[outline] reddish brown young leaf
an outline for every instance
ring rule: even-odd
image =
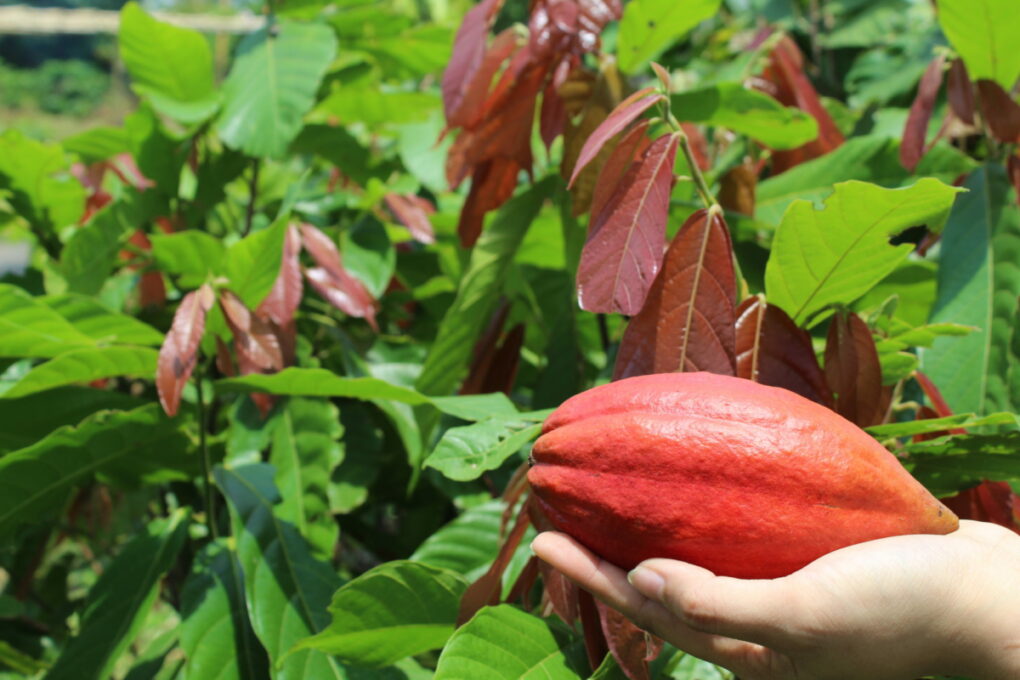
[[[1020,496],[1014,493],[1008,482],[994,481],[985,481],[977,486],[963,491],[953,496],[939,499],[960,518],[996,523],[1020,534]]]
[[[834,410],[852,422],[862,427],[878,424],[884,419],[881,369],[871,330],[855,313],[844,314],[838,313],[831,320],[825,351],[825,373],[827,383],[835,394]]]
[[[800,108],[815,118],[819,126],[818,138],[794,150],[772,152],[772,173],[778,174],[805,161],[818,157],[840,146],[844,139],[834,121],[822,104],[815,89],[803,71],[803,56],[793,39],[786,36],[778,42],[770,57],[770,61],[761,77],[774,86],[775,91],[767,91],[783,104]]]
[[[957,58],[951,64],[947,78],[947,96],[950,108],[954,115],[968,125],[974,125],[975,104],[972,84],[962,59]]]
[[[502,392],[509,395],[516,377],[520,359],[520,353],[525,334],[524,324],[518,324],[508,333],[497,348],[493,343],[479,351],[459,394],[480,394]]]
[[[758,177],[755,162],[747,161],[732,168],[723,175],[720,181],[720,189],[718,197],[720,204],[725,210],[753,217],[755,206],[755,196]]]
[[[376,302],[368,291],[360,281],[344,271],[339,277],[321,266],[304,270],[305,277],[315,290],[329,303],[347,315],[358,318],[364,318],[375,331],[379,330],[375,316],[377,311]]]
[[[506,61],[525,44],[518,31],[511,27],[498,34],[486,51],[483,60],[463,90],[463,96],[454,110],[447,112],[447,128],[460,127],[470,128],[478,124],[485,112],[485,100],[489,95],[493,78]]]
[[[504,540],[497,555],[489,569],[477,580],[466,589],[461,599],[457,621],[458,627],[469,620],[476,612],[484,606],[497,604],[500,598],[503,575],[530,522],[528,509],[530,498],[523,505],[511,530]]]
[[[734,332],[736,285],[733,267],[733,253],[728,229],[721,214],[700,209],[685,222],[669,247],[662,269],[653,283],[644,306],[628,324],[619,347],[613,376],[614,380],[645,374],[684,371],[706,371],[727,375],[735,375],[735,337]]]
[[[260,304],[257,310],[259,316],[270,319],[279,326],[286,326],[292,321],[299,306],[303,292],[303,287],[299,257],[301,245],[301,236],[296,227],[291,225],[286,232],[280,270],[272,289]]]
[[[736,311],[735,335],[737,376],[772,386],[785,388],[828,407],[832,406],[831,392],[816,358],[809,333],[798,327],[781,308],[767,304],[762,296],[753,296],[743,301]]]
[[[543,616],[549,616],[550,610],[568,625],[572,626],[578,616],[578,588],[574,582],[540,559],[539,565],[544,591]],[[529,508],[529,514],[532,524],[538,532],[551,531],[555,529],[538,507],[537,503],[530,503]]]
[[[916,96],[913,102],[905,126],[900,151],[901,164],[910,172],[914,170],[926,151],[926,138],[929,124],[943,78],[944,55],[940,54],[931,61],[921,79]]]
[[[608,645],[602,628],[600,615],[594,597],[586,590],[578,589],[578,612],[582,627],[586,651],[590,665],[593,671],[599,667],[608,652]]]
[[[138,283],[138,303],[143,308],[152,306],[161,307],[165,305],[166,299],[166,288],[161,271],[153,269],[141,273]],[[151,242],[145,232],[139,229],[134,232],[129,239],[129,243],[140,250],[147,252],[151,252]],[[131,263],[126,269],[135,271],[153,266],[151,261]],[[136,253],[125,249],[120,252],[119,257],[122,261],[131,261],[137,257]]]
[[[577,279],[579,301],[582,308],[594,312],[617,312],[632,315],[639,311],[661,264],[671,189],[674,183],[673,170],[678,143],[676,135],[666,135],[652,142],[644,154],[625,174],[618,187],[601,212],[593,217],[589,234],[581,255]]]
[[[536,556],[532,556],[525,565],[512,586],[505,601],[511,603],[520,601],[526,610],[531,610],[530,597],[531,591],[537,580],[539,573],[539,564],[540,560]]]
[[[413,194],[403,194],[389,193],[384,198],[387,207],[396,219],[408,229],[415,240],[425,244],[435,243],[435,236],[429,216],[435,212],[435,207],[428,200]]]
[[[649,64],[659,80],[659,81],[663,88],[663,91],[669,94],[672,89],[672,84],[669,72],[662,66],[654,61]]]
[[[219,304],[233,336],[233,342],[241,375],[256,373],[274,373],[283,369],[284,365],[283,355],[278,338],[270,324],[249,310],[241,299],[229,290],[222,290],[219,299]]]
[[[542,102],[539,119],[540,135],[548,153],[554,140],[563,132],[567,118],[567,111],[564,101],[558,93],[560,88],[567,80],[572,70],[572,59],[564,59],[557,67],[547,82],[542,95]]]
[[[300,225],[300,234],[303,247],[321,268],[335,274],[343,270],[341,256],[335,242],[326,234],[312,225],[306,223]]]
[[[156,183],[145,175],[138,167],[133,156],[129,153],[125,152],[117,155],[104,162],[111,171],[115,173],[122,182],[140,191],[155,187]]]
[[[458,235],[462,246],[468,248],[474,245],[481,233],[485,214],[499,207],[513,195],[521,168],[513,159],[497,158],[480,165],[476,168],[469,193],[462,208],[458,222]]]
[[[182,392],[197,362],[197,355],[201,339],[204,333],[206,317],[215,299],[213,289],[207,284],[196,290],[184,295],[175,313],[171,327],[160,350],[156,378],[156,385],[161,405],[166,413],[171,417],[177,414]]]
[[[619,185],[621,180],[634,161],[645,153],[651,141],[645,134],[649,126],[648,121],[641,121],[630,129],[615,145],[605,162],[602,166],[595,184],[590,206],[592,215],[598,215],[602,213],[606,204]]]
[[[595,603],[598,611],[602,629],[609,650],[629,680],[650,680],[650,672],[646,658],[648,651],[645,632],[633,624],[626,616],[597,600]]]
[[[233,377],[237,375],[237,371],[231,354],[229,348],[223,340],[217,335],[215,339],[216,347],[216,367],[224,377]]]
[[[665,99],[664,95],[657,92],[652,88],[646,88],[633,94],[621,102],[609,115],[586,141],[573,168],[567,187],[571,186],[582,169],[597,156],[604,145],[624,129],[650,107]]]
[[[503,0],[483,0],[466,14],[457,32],[450,61],[443,74],[442,87],[445,114],[449,125],[460,125],[455,121],[459,112],[464,106],[464,101],[468,93],[474,86],[477,74],[488,66],[484,62],[488,33]],[[494,73],[498,63],[491,68]]]
[[[510,307],[505,298],[500,300],[496,309],[492,314],[486,327],[474,345],[471,364],[469,368],[468,375],[461,387],[459,394],[478,394],[485,375],[492,363]]]
[[[1018,204],[1020,204],[1020,150],[1017,151],[1007,159],[1007,172],[1013,186],[1015,198]]]
[[[994,138],[1003,143],[1014,143],[1020,140],[1020,106],[1013,99],[996,81],[981,79],[977,83],[982,113]]]
[[[914,374],[914,378],[930,402],[935,415],[926,417],[947,417],[953,415],[953,411],[948,405],[937,386],[922,372],[918,370]],[[949,434],[964,434],[967,432],[962,428],[953,428],[948,431]]]

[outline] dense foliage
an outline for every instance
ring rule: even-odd
[[[43,144],[12,130],[0,134],[0,229],[32,244],[31,265],[0,280],[0,658],[4,677],[105,678],[721,678],[729,674],[651,639],[532,557],[526,543],[547,522],[528,500],[525,459],[549,408],[599,382],[655,372],[706,370],[785,387],[832,408],[890,447],[914,475],[961,514],[1020,528],[1018,300],[1020,296],[1020,106],[1016,102],[1020,33],[1012,0],[839,2],[779,0],[539,0],[526,4],[288,0],[269,4],[264,28],[238,41],[226,79],[217,83],[206,37],[156,20],[134,3],[124,5],[117,49],[139,103],[122,124]]]

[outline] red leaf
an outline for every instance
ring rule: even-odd
[[[269,322],[263,320],[248,309],[240,298],[230,291],[225,290],[220,293],[219,303],[234,338],[234,346],[241,375],[256,373],[276,373],[284,368],[283,356],[279,341]]]
[[[410,194],[403,195],[389,192],[384,198],[387,207],[396,219],[408,229],[415,240],[425,244],[435,243],[434,231],[428,216],[435,212],[434,206],[427,200],[416,195]]]
[[[669,93],[672,89],[672,84],[669,72],[661,65],[653,61],[650,65],[658,78],[665,92]]]
[[[1009,157],[1007,161],[1007,172],[1013,186],[1016,200],[1020,205],[1020,150]]]
[[[376,302],[365,286],[356,278],[348,273],[342,264],[341,256],[334,242],[325,234],[310,224],[301,224],[302,243],[319,267],[304,270],[305,277],[326,301],[350,316],[366,319],[372,328],[378,332],[376,318]]]
[[[871,330],[858,315],[851,313],[847,315],[836,314],[830,325],[825,351],[825,372],[827,383],[835,394],[835,411],[860,427],[865,427],[878,424],[884,419],[882,379],[878,356]]]
[[[511,197],[516,187],[520,166],[510,159],[496,158],[477,167],[472,182],[471,188],[462,208],[458,223],[458,233],[461,245],[466,248],[473,246],[481,233],[485,214],[499,207]]]
[[[936,417],[947,417],[953,415],[953,411],[948,405],[937,386],[922,372],[918,370],[914,374],[914,378],[917,382],[928,399],[930,401]],[[965,434],[966,430],[962,428],[951,428],[947,433],[954,434]]]
[[[973,87],[962,59],[955,59],[949,69],[947,81],[947,95],[950,108],[957,118],[969,125],[974,125],[975,105]]]
[[[109,160],[104,162],[124,183],[140,191],[155,187],[156,183],[144,175],[144,174],[138,167],[133,156],[129,153],[125,152],[117,155]]]
[[[197,354],[201,339],[204,333],[206,316],[215,299],[213,289],[207,284],[196,290],[184,295],[175,313],[171,328],[167,334],[159,354],[156,381],[160,402],[165,412],[171,417],[177,414],[183,389],[190,377],[197,362]]]
[[[927,67],[921,79],[916,96],[912,104],[905,126],[900,151],[901,164],[910,172],[914,170],[926,151],[925,145],[928,127],[942,82],[943,76],[944,55],[938,54]]]
[[[670,194],[674,181],[673,171],[678,142],[676,135],[667,135],[653,141],[641,158],[625,174],[618,187],[601,212],[592,218],[592,225],[581,256],[577,278],[579,300],[582,308],[595,312],[619,312],[632,315],[640,310],[650,286],[660,267],[665,239],[665,226],[668,216]]]
[[[216,364],[217,368],[223,376],[230,377],[236,376],[237,374],[229,348],[217,334],[215,339],[216,345]]]
[[[586,650],[590,665],[593,671],[598,668],[608,651],[608,645],[601,624],[601,618],[593,596],[586,590],[578,589],[578,607],[579,617],[581,621]]]
[[[725,210],[753,217],[755,206],[755,195],[758,176],[755,163],[750,160],[733,167],[723,175],[720,181],[720,189],[718,197],[720,204]]]
[[[650,140],[645,134],[649,126],[648,121],[641,121],[627,132],[614,147],[601,169],[592,195],[591,206],[591,215],[598,215],[602,212],[607,202],[616,190],[620,181],[632,164],[634,160],[644,154],[650,144]]]
[[[542,102],[539,119],[540,123],[540,135],[548,153],[551,148],[553,142],[563,131],[567,116],[566,110],[563,100],[558,93],[558,89],[565,81],[570,68],[570,61],[564,60],[556,70],[553,77],[549,79],[543,91]]]
[[[652,88],[645,88],[624,99],[610,114],[587,140],[582,148],[574,167],[567,187],[571,186],[582,169],[595,158],[605,144],[624,129],[650,107],[666,98]]]
[[[476,344],[474,358],[467,377],[458,393],[463,395],[499,392],[509,394],[513,386],[519,364],[521,348],[524,340],[525,328],[523,324],[516,325],[503,339],[497,348],[496,344],[509,306],[503,305],[489,328]]]
[[[663,266],[651,288],[644,306],[628,325],[619,347],[613,380],[645,374],[684,371],[706,371],[727,375],[735,375],[735,337],[734,332],[736,285],[733,267],[733,255],[728,229],[721,215],[700,209],[690,217],[680,229],[669,248]]]
[[[1014,493],[1008,482],[994,481],[985,481],[979,485],[961,492],[951,497],[939,499],[960,518],[996,523],[1020,534],[1020,496]]]
[[[815,89],[803,71],[803,56],[794,41],[785,35],[777,44],[771,55],[769,65],[763,73],[763,78],[774,85],[777,91],[771,93],[784,105],[800,108],[815,118],[819,126],[818,138],[794,150],[772,152],[772,173],[778,174],[798,164],[825,154],[841,145],[844,139],[837,126],[822,104]]]
[[[442,87],[445,114],[450,125],[460,125],[454,121],[462,108],[468,93],[473,88],[476,77],[488,67],[484,61],[488,33],[503,0],[483,0],[466,14],[456,35],[450,61],[443,74]],[[493,73],[498,63],[491,68]]]
[[[766,303],[762,296],[754,296],[743,301],[736,311],[736,356],[737,376],[771,386],[785,388],[828,407],[832,406],[831,392],[816,358],[809,333],[798,327],[781,308]]]
[[[497,555],[489,569],[477,580],[466,589],[461,599],[457,622],[458,627],[469,620],[482,606],[498,604],[501,592],[502,577],[530,522],[528,509],[530,498],[521,508],[513,527],[503,542]]]
[[[268,318],[281,327],[288,325],[293,319],[302,297],[303,289],[299,256],[301,245],[301,237],[296,227],[289,226],[285,237],[280,271],[272,289],[259,306],[257,312],[260,316]]]
[[[981,104],[981,109],[990,130],[994,138],[1003,143],[1012,143],[1020,141],[1020,106],[1013,99],[997,82],[985,79],[977,80],[977,87]]]
[[[623,672],[631,680],[650,680],[650,673],[646,658],[648,654],[647,633],[633,624],[626,616],[597,600],[595,602],[608,648]]]
[[[467,377],[461,387],[460,394],[478,394],[482,379],[490,366],[507,317],[509,312],[509,305],[506,299],[501,299],[498,306],[491,316],[488,324],[474,345],[471,364]]]
[[[506,599],[507,602],[514,602],[521,601],[525,609],[530,609],[529,596],[539,574],[539,560],[536,556],[532,556],[528,561],[511,588]]]

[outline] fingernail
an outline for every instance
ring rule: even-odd
[[[644,596],[657,599],[660,595],[664,586],[664,580],[658,573],[648,568],[639,566],[627,574],[628,581],[633,586]]]

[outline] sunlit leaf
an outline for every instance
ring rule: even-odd
[[[598,127],[585,142],[573,167],[568,186],[572,186],[580,173],[599,153],[608,141],[624,130],[645,111],[664,99],[664,95],[655,92],[653,88],[646,88],[635,93],[620,103]]]
[[[89,383],[100,379],[122,376],[138,378],[150,378],[155,373],[158,357],[158,351],[152,348],[113,346],[76,349],[66,352],[35,367],[0,395],[4,399],[21,397],[38,392],[68,385]]]
[[[367,400],[386,399],[411,404],[430,404],[429,398],[418,392],[376,378],[339,376],[325,369],[292,367],[271,375],[254,375],[218,380],[215,385],[219,392],[264,392],[278,395],[343,397]]]
[[[621,70],[627,73],[632,73],[670,44],[679,40],[702,21],[711,17],[719,10],[722,0],[695,0],[688,2],[673,2],[669,0],[632,0],[625,8],[619,30],[617,59]]]
[[[921,419],[877,425],[865,428],[868,433],[879,439],[909,436],[945,431],[955,428],[967,428],[1000,425],[1017,425],[1017,416],[1011,413],[1002,412],[978,417],[974,414],[958,414],[937,418]]]
[[[67,319],[42,301],[34,298],[20,288],[9,284],[0,284],[0,357],[52,357],[72,349],[94,346],[96,341],[75,328]]]
[[[344,662],[362,666],[377,667],[387,665],[406,657],[442,647],[454,630],[460,598],[468,583],[455,572],[410,561],[394,561],[382,564],[344,585],[334,594],[330,607],[332,622],[326,629],[313,637],[300,641],[294,649],[317,649],[336,656]]]
[[[186,230],[171,234],[155,234],[150,237],[153,256],[159,269],[167,274],[178,277],[177,284],[183,287],[197,287],[205,283],[210,276],[221,271],[226,249],[220,240],[204,232],[197,230]]]
[[[90,297],[72,294],[42,296],[39,301],[44,303],[66,319],[79,331],[98,342],[152,346],[161,345],[164,336],[151,326],[131,316],[113,311],[98,301]]]
[[[930,490],[937,495],[947,495],[987,480],[1009,481],[1015,491],[1020,491],[1020,461],[1015,454],[1020,443],[1020,433],[1012,431],[992,434],[977,434],[955,435],[906,445],[903,450],[906,455],[905,464],[909,471]]]
[[[952,46],[962,57],[971,78],[975,81],[984,78],[992,79],[1007,90],[1011,89],[1020,73],[1020,53],[1011,47],[1020,43],[1020,25],[1016,20],[1016,7],[1012,0],[940,0],[938,6],[938,21]]]
[[[446,431],[433,452],[425,461],[425,465],[438,469],[444,476],[457,481],[467,481],[478,478],[485,472],[496,468],[540,433],[542,424],[500,420],[487,420],[468,426],[451,428]]]

